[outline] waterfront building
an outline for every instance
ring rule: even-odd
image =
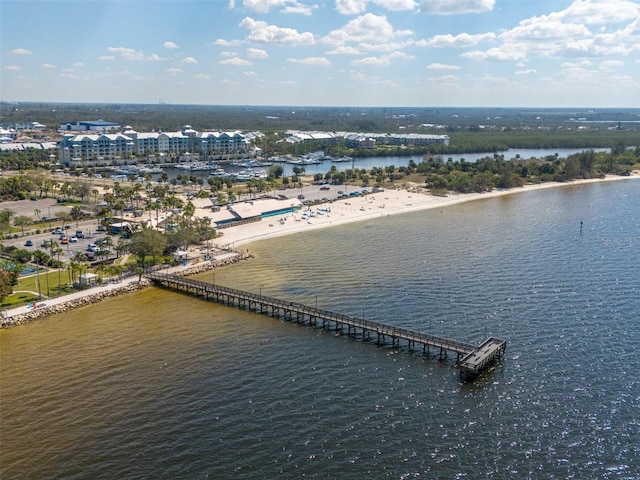
[[[228,155],[245,153],[248,149],[249,143],[245,135],[238,131],[223,132],[219,131],[198,132],[194,139],[195,151],[209,155]]]
[[[393,145],[416,146],[425,146],[435,144],[449,145],[449,135],[437,135],[410,133],[406,134],[370,133],[344,132],[336,135],[344,138],[346,146],[352,148],[374,148],[369,146],[373,142],[379,145]]]
[[[121,133],[114,134],[89,134],[73,135],[69,134],[65,135],[59,145],[59,160],[62,166],[85,166],[108,165],[119,164],[124,163],[132,157],[134,150],[134,143],[131,138]]]
[[[116,132],[122,127],[117,123],[105,121],[105,120],[100,119],[93,121],[84,121],[66,122],[59,125],[58,131],[63,132],[80,132],[103,133]]]
[[[82,134],[78,135],[66,134],[59,146],[59,156],[61,164],[67,166],[74,165],[78,166],[115,165],[134,162],[134,157],[165,155],[175,158],[188,158],[191,153],[210,155],[239,155],[247,152],[249,145],[247,138],[239,131],[222,132],[216,131],[199,132],[186,124],[180,131],[172,132],[137,132],[132,127],[127,125],[120,132],[113,134]]]
[[[371,149],[375,148],[376,144],[376,139],[371,137],[371,136],[359,134],[348,134],[344,136],[345,146],[349,148],[364,149]]]

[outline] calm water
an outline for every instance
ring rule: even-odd
[[[375,167],[382,168],[393,164],[396,168],[408,166],[411,160],[418,164],[424,160],[422,155],[410,156],[369,157],[355,158],[346,162],[337,162],[325,161],[319,164],[304,165],[306,175],[325,174],[334,166],[338,171],[344,171],[352,168],[369,170]],[[557,154],[561,159],[572,154],[581,152],[585,149],[567,148],[559,149],[512,149],[496,152],[508,160],[518,157],[524,160],[534,157],[539,158]],[[446,162],[449,158],[456,162],[463,159],[468,162],[475,162],[481,158],[492,157],[494,153],[467,153],[465,154],[444,154],[439,156]],[[199,171],[191,172],[174,168],[167,168],[163,170],[168,174],[170,179],[182,175],[194,176],[206,179],[210,171]],[[297,165],[287,164],[282,164],[285,176],[293,176],[293,168]],[[229,172],[237,172],[247,168],[234,166],[225,166],[225,170]],[[160,174],[151,175],[156,180],[160,180]],[[608,151],[611,149],[597,148],[594,151]],[[265,166],[255,170],[267,170]]]
[[[0,475],[1,479],[228,478],[517,478],[640,479],[640,321],[640,181],[630,180],[533,192],[289,236],[249,246],[257,258],[242,265],[216,271],[215,282],[276,296],[289,297],[330,309],[473,342],[491,334],[509,339],[505,361],[472,384],[461,384],[453,364],[411,354],[154,289],[122,297],[0,333]],[[200,278],[215,279],[211,271]]]

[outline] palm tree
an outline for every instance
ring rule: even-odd
[[[57,267],[58,273],[58,296],[60,295],[61,291],[61,276],[60,259],[60,255],[63,251],[62,247],[56,246],[56,248],[52,249],[52,255],[55,254],[57,255],[57,259],[58,263]]]
[[[112,237],[108,236],[106,237],[105,237],[103,242],[101,246],[101,251],[102,249],[106,250],[108,256],[109,253],[110,254],[111,247],[113,246],[113,242]]]
[[[44,252],[40,250],[36,250],[34,253],[34,259],[37,265],[37,277],[38,291],[39,299],[43,298],[42,297],[40,284],[39,273],[39,266],[48,262],[50,257]],[[47,292],[49,297],[49,291],[48,270],[47,273]]]
[[[72,207],[70,214],[71,218],[73,218],[76,222],[76,228],[78,228],[79,224],[79,220],[82,216],[82,210],[80,206],[76,205]]]

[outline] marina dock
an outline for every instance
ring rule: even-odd
[[[460,369],[460,374],[463,379],[474,379],[498,360],[502,358],[506,349],[506,340],[490,337],[478,345],[467,343],[353,316],[342,314],[296,302],[226,287],[166,273],[155,272],[145,275],[154,285],[185,293],[205,300],[278,318],[293,322],[342,333],[381,345],[390,343],[394,347],[406,346],[410,352],[422,350],[422,354],[429,354],[431,349],[435,349],[439,359],[445,360],[450,352],[456,355],[455,365]]]

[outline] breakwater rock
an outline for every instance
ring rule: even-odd
[[[97,303],[107,298],[118,296],[127,293],[138,291],[152,285],[144,278],[139,282],[136,280],[123,285],[91,293],[86,295],[78,296],[62,302],[33,309],[27,312],[0,319],[0,328],[9,328],[13,326],[24,324],[36,319],[52,315],[64,313],[69,310],[92,304]]]
[[[226,258],[209,261],[198,262],[186,267],[182,270],[175,272],[171,272],[179,276],[185,276],[194,275],[206,272],[216,268],[236,264],[253,257],[250,253],[233,255]]]
[[[69,310],[99,302],[105,299],[123,294],[140,290],[148,287],[152,284],[143,277],[141,281],[132,280],[125,284],[115,286],[111,285],[103,290],[96,290],[92,289],[70,295],[67,301],[63,296],[58,299],[52,299],[52,304],[32,309],[26,312],[0,318],[0,328],[8,328],[27,323],[33,320],[52,315],[63,313]],[[181,276],[187,276],[202,273],[219,267],[237,264],[254,256],[248,252],[236,252],[225,257],[210,261],[197,261],[178,270],[171,272]]]

